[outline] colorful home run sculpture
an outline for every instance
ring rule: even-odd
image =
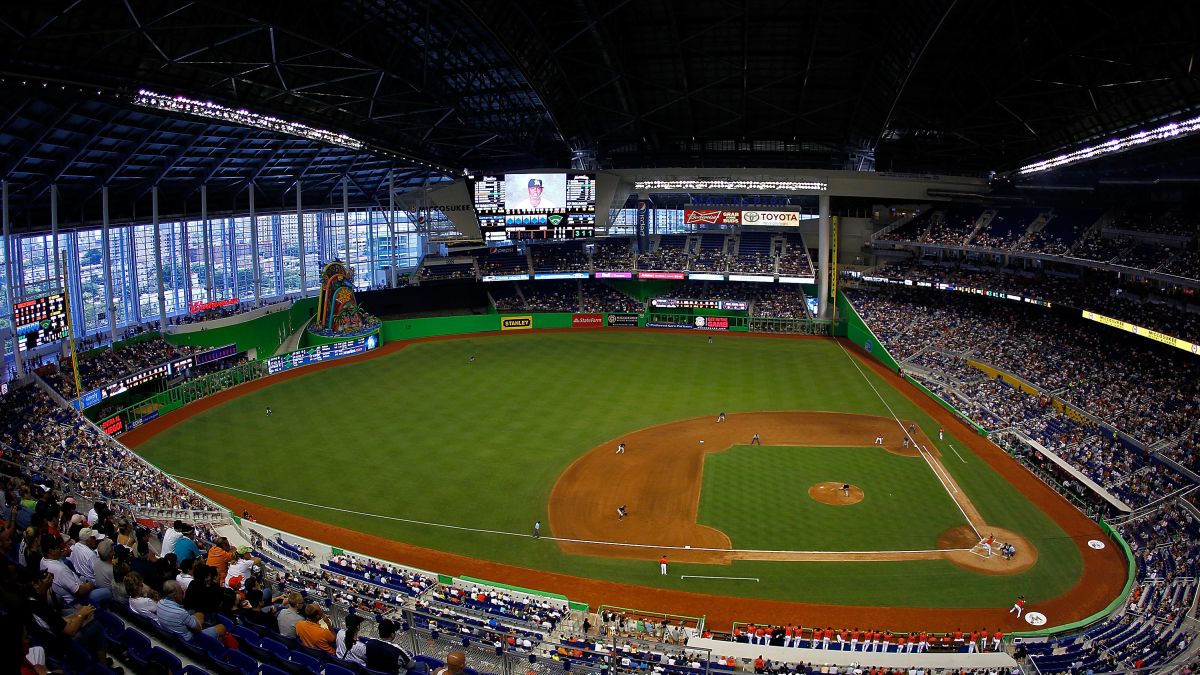
[[[322,282],[316,315],[309,329],[313,333],[323,336],[353,336],[367,334],[379,328],[380,322],[377,318],[365,312],[358,304],[355,298],[353,283],[353,270],[336,259],[325,266],[322,273]]]

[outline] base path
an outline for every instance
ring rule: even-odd
[[[894,561],[944,558],[943,551],[768,551],[733,549],[725,532],[697,523],[705,455],[749,443],[756,433],[764,445],[858,449],[873,446],[876,437],[883,437],[885,450],[916,459],[920,453],[905,446],[895,419],[857,414],[824,412],[753,412],[728,415],[722,423],[710,417],[681,420],[639,430],[597,446],[577,459],[559,478],[551,493],[548,506],[549,525],[561,549],[567,554],[654,560],[665,552],[678,562],[727,564],[734,560],[815,561]],[[965,494],[952,495],[969,514],[979,515]],[[912,434],[919,444],[931,444],[918,427]],[[618,519],[617,506],[625,505],[628,515]],[[625,452],[616,452],[619,444],[624,442]],[[863,490],[856,488],[860,500]]]
[[[752,620],[760,623],[843,626],[866,625],[893,630],[951,631],[961,626],[989,626],[1009,632],[1030,628],[1003,607],[979,608],[926,608],[841,605],[762,600],[669,590],[590,579],[481,560],[416,546],[331,525],[195,483],[191,487],[238,513],[248,510],[265,523],[297,535],[370,556],[454,576],[470,576],[557,593],[594,606],[603,604],[708,617],[707,624],[718,630],[728,629],[734,621]],[[1123,590],[1128,564],[1116,545],[1096,551],[1087,546],[1088,539],[1108,540],[1098,526],[995,445],[980,436],[934,400],[892,372],[847,340],[839,340],[859,363],[872,370],[926,412],[938,424],[961,439],[973,454],[986,462],[1064,529],[1077,545],[1084,560],[1084,575],[1071,590],[1053,599],[1039,602],[1031,608],[1047,615],[1055,625],[1080,620],[1104,609]],[[130,447],[169,427],[248,392],[325,367],[372,359],[395,352],[414,341],[390,343],[368,354],[299,369],[215,394],[120,437]],[[722,338],[825,340],[829,338],[733,333]],[[645,332],[642,328],[619,329],[607,328],[595,330]],[[488,339],[520,339],[495,332]]]

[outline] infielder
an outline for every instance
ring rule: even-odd
[[[1026,602],[1023,595],[1020,595],[1011,608],[1010,607],[1009,613],[1016,613],[1017,617],[1020,618],[1024,610]]]
[[[621,442],[617,447],[615,455],[616,454],[625,454],[625,450],[626,446],[624,442]]]
[[[751,446],[756,444],[762,446],[761,442],[760,437],[758,433],[755,433],[752,438],[751,442]]]
[[[874,441],[874,445],[878,445],[882,446],[884,441],[883,439],[883,435],[881,434],[877,434]]]
[[[659,566],[660,564],[660,575],[668,575],[668,558],[664,555],[660,557]]]
[[[618,522],[622,521],[627,514],[625,505],[622,505],[617,508]]]
[[[722,411],[723,412],[720,412],[717,418],[717,423],[721,423],[725,421],[726,419],[726,413]]]

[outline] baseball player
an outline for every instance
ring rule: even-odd
[[[877,434],[874,441],[874,445],[878,445],[882,446],[884,442],[883,435],[881,434]]]
[[[533,528],[533,538],[540,538],[540,528],[541,526],[540,521],[535,521]]]
[[[832,627],[828,627],[824,632],[822,640],[822,648],[828,650],[830,647],[831,638],[833,634],[833,630]]]
[[[468,360],[468,364],[473,363],[476,361],[476,357],[475,355],[471,355]]]
[[[910,446],[909,438],[907,436],[902,439],[903,447],[903,448],[908,449]]]
[[[987,553],[987,557],[990,558],[992,557],[993,547],[995,543],[994,534],[990,534],[987,540],[983,544],[984,547]]]
[[[660,564],[660,575],[668,575],[668,558],[664,555],[660,557],[659,566]]]
[[[939,441],[944,440],[944,429],[940,427],[939,428],[938,433],[939,437]]]
[[[617,508],[618,521],[620,523],[627,514],[625,505],[622,505]]]
[[[976,653],[979,636],[979,631],[976,630],[971,633],[968,641],[967,642],[967,647],[968,653]]]
[[[836,636],[838,642],[839,648],[838,646],[839,651],[844,651],[847,645],[846,636],[845,637],[846,632],[845,629],[838,629]]]
[[[919,633],[918,642],[917,653],[923,653],[927,651],[928,647],[928,635],[923,631]]]
[[[266,408],[266,416],[270,417],[272,414],[272,409],[269,405]]]
[[[795,629],[793,625],[789,623],[786,626],[784,630],[784,647],[791,647],[795,633]]]
[[[874,650],[877,652],[882,651],[883,639],[884,634],[883,631],[873,631],[872,635],[873,639]]]
[[[621,442],[617,447],[615,455],[616,454],[625,454],[625,452],[626,446],[624,442]]]
[[[1003,634],[1000,630],[996,630],[992,635],[992,651],[1000,651],[1003,638]]]
[[[752,438],[751,442],[751,446],[752,445],[756,444],[762,446],[761,442],[760,437],[758,433],[755,433]]]
[[[857,651],[857,646],[861,636],[860,630],[856,627],[851,633],[850,647],[850,651]]]
[[[850,485],[847,483],[843,483],[842,488],[841,488],[845,497],[849,497],[850,495]]]
[[[721,423],[725,421],[726,419],[726,413],[722,411],[723,412],[720,412],[717,418],[717,423]]]
[[[1023,595],[1020,595],[1013,605],[1010,609],[1008,613],[1016,613],[1017,617],[1020,618],[1024,610],[1026,602]]]

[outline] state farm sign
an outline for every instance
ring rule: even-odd
[[[800,218],[798,212],[784,211],[742,211],[741,216],[741,223],[744,225],[759,226],[798,226],[800,222]]]
[[[684,209],[685,224],[700,225],[736,225],[741,224],[741,211],[737,210],[717,209]]]

